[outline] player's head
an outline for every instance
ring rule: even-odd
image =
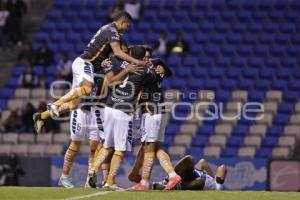
[[[122,11],[118,13],[114,19],[114,21],[116,24],[119,31],[122,32],[126,31],[129,27],[131,22],[132,22],[132,18],[129,13],[125,12],[126,11]]]
[[[152,55],[152,50],[153,52],[152,48],[151,48],[147,46],[145,46],[146,51],[145,58],[144,56],[143,60],[148,61],[150,60],[148,59],[150,59]]]
[[[129,49],[128,44],[124,41],[122,40],[120,44],[121,50],[126,53],[128,54],[129,53]]]
[[[135,45],[131,47],[130,48],[130,55],[134,58],[140,60],[142,60],[145,56],[146,52],[146,48],[140,45]]]

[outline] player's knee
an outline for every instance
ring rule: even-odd
[[[92,90],[92,87],[89,85],[84,85],[80,87],[80,90],[82,94],[87,96],[88,94],[89,96]]]
[[[202,158],[202,160],[201,158],[199,162],[201,163],[199,164],[205,164],[206,162],[206,160]]]
[[[78,151],[81,145],[81,141],[72,141],[69,146],[69,148],[75,151]]]
[[[115,155],[122,157],[124,156],[124,152],[122,151],[115,151],[114,154]]]

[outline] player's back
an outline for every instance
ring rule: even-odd
[[[89,61],[90,62],[95,66],[93,67],[100,67],[101,64],[104,59],[108,57],[111,52],[112,54],[112,49],[110,45],[111,42],[116,41],[120,41],[120,35],[114,23],[110,23],[110,24],[105,25],[100,28],[93,37],[83,52],[80,57],[85,60]]]

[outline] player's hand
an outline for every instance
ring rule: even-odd
[[[143,66],[133,65],[129,65],[126,69],[127,73],[134,73],[140,75],[140,73],[144,71],[144,67]]]
[[[164,67],[163,67],[160,65],[158,65],[155,70],[156,73],[162,76],[165,75],[165,71]]]
[[[147,61],[137,60],[134,62],[134,64],[144,66],[147,64]]]
[[[109,60],[107,57],[106,59],[102,61],[101,66],[103,68],[104,68],[108,66],[110,61]]]

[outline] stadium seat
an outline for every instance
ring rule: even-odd
[[[212,157],[219,158],[221,154],[221,147],[219,146],[208,146],[204,148],[203,151],[203,155],[206,157]]]
[[[35,143],[35,138],[34,134],[30,133],[21,133],[19,136],[19,143],[27,144],[31,144]]]
[[[272,153],[272,157],[276,159],[285,159],[290,158],[291,152],[290,153],[290,148],[288,147],[275,147],[277,148],[273,148]]]
[[[46,146],[45,148],[45,145],[37,144],[33,145],[29,145],[31,146],[28,148],[28,154],[31,156],[44,156]]]
[[[233,147],[228,147],[224,149],[222,149],[221,157],[223,157],[227,158],[227,157],[231,158],[236,156],[238,151],[238,149]]]
[[[169,152],[171,156],[181,156],[181,157],[185,155],[186,149],[184,146],[171,146],[170,148],[169,146],[168,152]]]
[[[51,145],[47,145],[45,149],[45,155],[54,156],[62,155],[63,151],[63,146],[59,144],[53,144]]]
[[[248,157],[249,158],[253,158],[255,154],[255,149],[256,151],[255,147],[243,147],[239,148],[238,152],[238,156],[244,158]]]

